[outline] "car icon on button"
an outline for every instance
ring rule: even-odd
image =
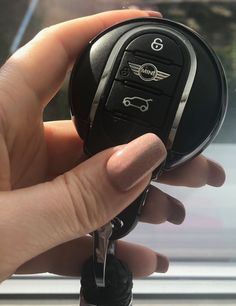
[[[122,103],[126,107],[133,107],[139,109],[141,112],[145,112],[149,110],[149,103],[153,101],[152,99],[145,99],[138,97],[134,96],[136,97],[125,97]]]

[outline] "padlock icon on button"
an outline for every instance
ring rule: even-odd
[[[161,51],[163,48],[164,47],[163,42],[161,38],[158,38],[154,39],[154,40],[151,45],[151,48],[155,51]]]

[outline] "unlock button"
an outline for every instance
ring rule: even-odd
[[[142,121],[151,126],[160,127],[165,119],[170,101],[170,98],[164,95],[159,96],[142,90],[127,86],[120,82],[115,81],[112,88],[106,105],[106,109],[112,112],[119,113],[137,120]]]
[[[143,54],[145,58],[145,54],[148,54],[157,59],[164,58],[169,61],[173,64],[182,65],[183,63],[183,56],[181,50],[181,49],[176,43],[176,42],[168,37],[162,34],[158,33],[154,34],[144,34],[138,37],[131,42],[128,46],[126,50],[129,51],[134,52],[138,52],[136,51],[143,53]]]

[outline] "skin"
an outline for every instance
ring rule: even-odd
[[[42,117],[43,109],[60,88],[67,73],[90,39],[99,32],[116,23],[130,18],[151,16],[160,17],[159,13],[134,10],[123,10],[104,13],[74,20],[50,27],[40,32],[35,38],[9,58],[0,71],[0,220],[0,280],[4,281],[14,273],[27,273],[48,272],[64,275],[79,275],[83,263],[92,254],[92,239],[86,235],[109,221],[132,202],[142,191],[148,185],[153,167],[161,163],[166,154],[164,146],[156,136],[149,134],[137,140],[137,151],[136,158],[131,152],[133,143],[106,150],[87,160],[83,152],[83,142],[77,134],[71,121],[43,122]],[[219,165],[201,155],[170,173],[166,173],[158,180],[162,183],[179,186],[200,187],[206,185],[221,186],[225,179],[224,171]],[[155,272],[165,272],[168,268],[168,258],[145,247],[125,242],[119,241],[116,248],[116,255],[127,263],[135,277],[145,276]],[[185,215],[183,204],[154,187],[152,187],[139,221],[157,224],[167,221],[177,224],[183,223]],[[153,142],[158,153],[150,159],[151,164],[146,164],[143,174],[136,171],[137,159],[140,165],[144,164],[153,149]],[[121,183],[121,178],[126,179],[129,185],[125,190]],[[130,162],[122,168],[123,162],[127,156]]]

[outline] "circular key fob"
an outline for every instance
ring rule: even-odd
[[[167,149],[167,158],[162,167],[162,171],[167,171],[191,159],[201,152],[215,137],[221,126],[225,115],[227,104],[227,89],[225,75],[221,64],[215,53],[199,35],[184,25],[169,20],[153,18],[142,18],[129,20],[109,28],[92,40],[82,55],[75,64],[71,77],[69,91],[69,98],[71,111],[78,133],[84,141],[84,148],[86,153],[91,156],[104,149],[128,142],[139,136],[149,132],[154,133],[162,140]],[[119,215],[115,223],[118,224],[113,234],[112,239],[120,238],[129,232],[137,221],[137,216],[146,197],[142,195],[133,205]]]

